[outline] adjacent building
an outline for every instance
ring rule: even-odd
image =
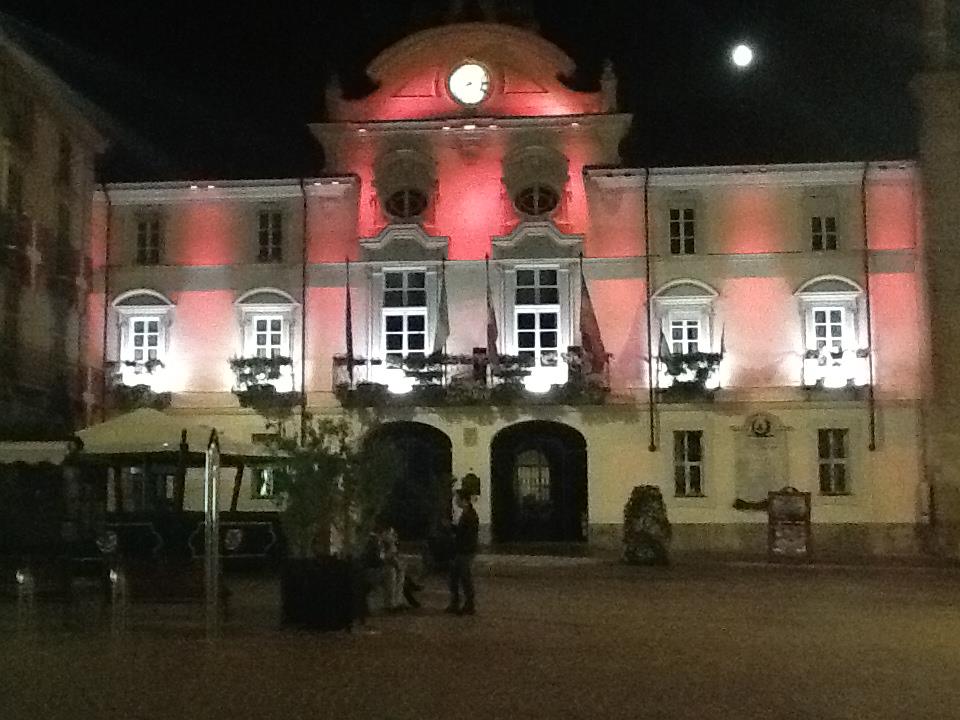
[[[421,536],[451,479],[479,478],[478,509],[488,542],[563,542],[616,547],[624,505],[635,484],[660,486],[679,548],[761,553],[766,546],[766,493],[788,486],[811,493],[816,549],[846,555],[916,552],[927,515],[922,409],[924,370],[931,344],[923,298],[919,173],[911,161],[761,166],[666,168],[623,168],[618,150],[633,118],[616,110],[616,78],[608,67],[597,92],[574,91],[561,80],[575,71],[569,56],[529,30],[490,23],[460,23],[419,32],[381,53],[367,69],[377,88],[362,99],[346,100],[334,85],[327,91],[328,121],[311,127],[323,149],[328,175],[287,180],[116,184],[93,194],[92,287],[86,298],[85,364],[106,368],[113,382],[103,399],[109,404],[150,403],[215,426],[233,437],[258,440],[269,432],[264,415],[284,406],[332,416],[379,417],[373,431],[395,441],[405,474],[392,499],[403,535]],[[131,511],[169,501],[169,483],[124,475],[122,501]],[[232,504],[239,509],[271,509],[269,472],[254,472]]]
[[[17,439],[65,436],[93,419],[91,389],[97,385],[101,362],[85,367],[87,329],[92,321],[85,314],[90,268],[86,252],[89,238],[91,199],[94,189],[94,161],[105,142],[89,119],[84,102],[54,74],[0,29],[0,284],[0,437]]]

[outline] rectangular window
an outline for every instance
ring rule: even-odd
[[[669,214],[670,251],[674,255],[687,255],[695,253],[695,210],[691,207],[670,207]]]
[[[518,356],[528,365],[538,367],[557,367],[559,358],[560,342],[559,328],[560,312],[559,274],[556,269],[519,269],[516,273],[515,316],[515,344]]]
[[[848,473],[847,463],[848,459],[848,429],[841,429],[832,428],[818,430],[819,479],[820,491],[821,495],[842,495],[849,494]]]
[[[283,215],[278,211],[263,211],[259,213],[258,228],[258,262],[282,262],[282,225]]]
[[[57,170],[56,179],[58,184],[62,186],[70,186],[72,183],[72,173],[73,151],[72,145],[70,139],[65,135],[61,135],[59,140]]]
[[[137,363],[145,363],[152,360],[160,360],[161,322],[159,317],[144,316],[130,318],[130,360]]]
[[[674,432],[674,470],[675,492],[677,497],[703,496],[703,432],[699,430],[693,431],[683,430]]]
[[[387,308],[400,307],[426,307],[426,291],[425,287],[426,273],[421,270],[412,270],[410,271],[389,271],[384,273],[384,281],[385,285],[383,306]]]
[[[831,215],[815,215],[811,217],[811,228],[812,248],[815,251],[832,250],[837,250],[837,221],[835,216]]]
[[[258,357],[275,357],[287,355],[284,351],[286,346],[285,339],[286,332],[284,318],[278,315],[257,315],[252,319],[253,327],[253,343],[254,355]]]
[[[137,265],[156,265],[160,264],[162,237],[161,219],[155,217],[138,219],[137,228]]]
[[[423,270],[407,270],[384,272],[383,323],[383,347],[387,364],[394,367],[401,366],[405,357],[412,355],[421,357],[426,353],[427,341],[426,274]]]
[[[687,355],[700,352],[701,342],[701,321],[699,317],[685,314],[671,314],[669,333],[671,353],[677,355]]]
[[[832,349],[842,349],[844,332],[845,319],[844,315],[845,311],[843,307],[816,307],[812,309],[813,327],[815,345],[814,349],[821,350],[825,347]]]

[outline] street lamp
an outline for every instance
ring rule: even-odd
[[[736,67],[741,69],[745,69],[749,67],[753,64],[755,57],[753,49],[748,44],[740,43],[733,48],[730,54],[731,60]]]

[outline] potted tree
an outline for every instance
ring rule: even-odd
[[[668,551],[671,534],[671,530],[661,492],[659,487],[651,485],[634,486],[624,510],[623,541],[623,559],[627,564],[644,565],[665,565],[669,564]]]
[[[344,629],[350,627],[357,604],[354,557],[382,508],[394,480],[395,454],[382,442],[368,441],[345,419],[315,418],[308,416],[303,423],[301,437],[289,436],[281,426],[275,445],[283,458],[273,472],[276,501],[281,510],[281,519],[286,549],[281,582],[283,622],[318,629]]]

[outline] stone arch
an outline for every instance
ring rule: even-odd
[[[587,540],[588,499],[587,444],[583,435],[574,428],[558,422],[535,420],[510,425],[497,433],[491,442],[491,499],[493,539],[497,542],[582,542]]]
[[[423,541],[444,517],[449,519],[451,506],[452,468],[452,441],[446,433],[432,425],[410,421],[393,421],[384,423],[369,433],[364,441],[369,443],[381,440],[390,443],[397,454],[400,473],[389,494],[383,513],[385,519],[393,525],[401,539],[407,541]]]

